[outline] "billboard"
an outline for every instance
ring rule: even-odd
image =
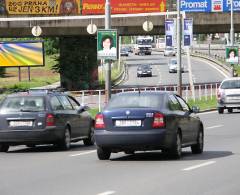
[[[80,0],[5,0],[5,2],[6,10],[8,14],[21,15],[21,14],[28,15],[33,15],[37,14],[42,15],[48,14],[46,15],[79,15],[80,13]]]
[[[231,64],[238,64],[239,62],[238,46],[227,46],[226,49],[226,62],[227,62]]]
[[[230,12],[231,8],[231,2],[232,0],[180,0],[180,9],[181,11],[190,12]],[[233,0],[233,7],[233,11],[240,11],[240,0]]]
[[[171,47],[175,45],[175,39],[176,27],[176,23],[174,19],[166,19],[165,22],[165,44],[166,46],[170,46]]]
[[[111,0],[111,13],[114,14],[129,14],[140,13],[159,12],[166,12],[166,0]],[[82,0],[82,14],[85,15],[93,15],[104,14],[105,6],[105,0]]]
[[[0,66],[3,67],[11,67],[30,66],[44,66],[45,61],[44,58],[44,47],[43,42],[3,42],[1,43],[0,44]]]
[[[97,35],[97,58],[100,59],[109,59],[116,60],[117,58],[117,30],[109,29],[111,30],[98,30]]]
[[[184,46],[190,46],[192,45],[193,29],[193,19],[188,18],[184,18],[183,29],[183,42]]]

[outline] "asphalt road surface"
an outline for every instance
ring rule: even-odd
[[[24,146],[11,147],[9,153],[0,153],[0,195],[108,195],[112,194],[117,195],[176,195],[239,195],[240,191],[240,172],[239,168],[240,162],[240,141],[239,118],[240,112],[236,113],[220,115],[215,112],[200,114],[200,117],[203,121],[205,129],[205,146],[204,153],[199,155],[192,155],[189,148],[184,149],[183,156],[181,160],[170,160],[163,156],[160,151],[152,152],[139,152],[134,155],[126,155],[122,153],[113,154],[110,160],[106,161],[98,161],[95,146],[90,147],[86,147],[80,142],[73,144],[71,151],[60,151],[50,146],[41,146],[34,148],[28,148]]]
[[[175,57],[164,57],[162,53],[154,51],[152,55],[145,55],[141,56],[131,55],[125,59],[128,66],[128,74],[124,82],[123,82],[117,87],[121,88],[128,87],[148,86],[169,85],[176,85],[178,81],[178,77],[177,73],[169,73],[168,65],[168,61],[172,58],[177,58]],[[213,63],[203,59],[199,58],[195,58],[191,57],[192,70],[194,83],[202,83],[221,82],[226,76],[216,68],[216,65],[213,65]],[[137,77],[137,68],[139,64],[151,64],[153,75],[152,77]],[[182,80],[183,84],[189,83],[189,77],[187,60],[187,56],[183,54],[182,60],[182,64],[185,71],[182,75]]]

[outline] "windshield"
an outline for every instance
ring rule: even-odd
[[[27,112],[34,112],[43,111],[45,110],[45,106],[43,97],[27,96],[20,96],[18,97],[7,97],[3,102],[1,108],[0,107],[1,112],[20,112],[18,111]]]
[[[171,64],[177,64],[177,60],[173,59],[175,60],[171,60]]]
[[[146,107],[157,108],[161,108],[163,104],[164,96],[163,94],[147,94],[135,93],[129,94],[130,93],[126,94],[118,95],[112,98],[106,108],[108,109],[117,108],[133,108]]]
[[[240,88],[240,80],[228,80],[230,81],[226,81],[222,83],[221,88],[222,89],[231,89]]]
[[[137,40],[137,44],[140,45],[151,45],[152,43],[151,39],[139,39],[141,40]]]

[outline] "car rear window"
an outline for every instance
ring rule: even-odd
[[[132,94],[126,94],[114,96],[110,101],[107,106],[106,109],[119,108],[138,108],[143,107],[160,108],[163,106],[164,98],[165,96],[162,94],[142,94],[134,93]]]
[[[6,112],[11,112],[22,111],[31,112],[44,111],[45,109],[44,97],[28,96],[19,96],[17,97],[7,97],[2,103],[0,110]]]
[[[240,88],[240,80],[227,80],[229,81],[224,81],[221,86],[221,89],[231,89]]]

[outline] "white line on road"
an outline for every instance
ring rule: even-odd
[[[109,195],[117,193],[114,191],[107,191],[102,193],[96,194],[99,195]]]
[[[93,153],[97,152],[95,151],[97,150],[92,150],[90,151],[84,152],[76,154],[69,155],[71,156],[69,157],[82,156],[80,155],[85,155]]]
[[[206,129],[212,129],[216,128],[223,127],[223,125],[214,125],[216,126],[206,127]]]
[[[216,163],[216,161],[211,161],[197,165],[193,166],[183,169],[181,170],[185,171],[188,171],[199,168],[210,165]]]

